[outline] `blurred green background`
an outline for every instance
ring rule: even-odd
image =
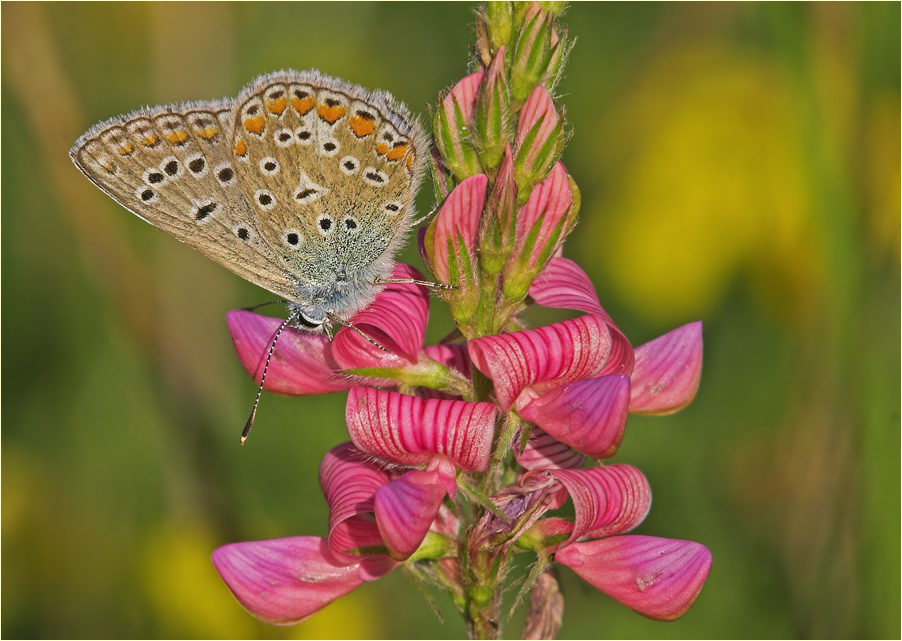
[[[705,322],[705,367],[698,398],[672,418],[631,419],[617,462],[635,463],[650,479],[656,501],[640,533],[701,541],[713,551],[714,566],[695,608],[675,624],[649,622],[561,570],[566,599],[562,638],[679,638],[900,637],[900,7],[899,3],[579,4],[564,17],[577,41],[559,94],[574,136],[563,158],[583,192],[582,223],[564,249],[590,273],[605,307],[636,345],[689,321]],[[265,396],[248,446],[237,440],[256,391],[234,356],[223,317],[227,311],[273,298],[121,209],[80,175],[66,156],[72,141],[95,122],[149,104],[232,96],[255,75],[284,67],[315,68],[362,85],[390,90],[419,114],[466,71],[474,6],[460,3],[302,4],[50,4],[2,4],[2,376],[2,637],[98,637],[453,638],[465,635],[461,619],[445,597],[443,625],[400,571],[362,587],[296,628],[273,628],[257,623],[235,603],[209,563],[209,553],[224,542],[326,532],[327,513],[315,475],[323,453],[345,437],[342,394],[298,399]],[[448,316],[435,309],[432,339],[445,334]],[[519,616],[505,628],[507,638],[519,636]],[[418,201],[425,212],[433,205],[428,186]]]

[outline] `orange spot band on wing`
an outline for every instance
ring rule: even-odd
[[[117,152],[122,156],[127,156],[131,154],[134,150],[134,146],[128,142],[124,142],[120,147]]]
[[[386,158],[390,161],[395,161],[399,160],[403,158],[407,151],[408,147],[407,143],[396,143],[392,148],[386,155]]]
[[[245,119],[243,123],[244,127],[247,131],[256,135],[262,135],[265,129],[265,116],[261,115],[256,116]]]
[[[150,134],[141,139],[141,144],[146,147],[151,147],[155,146],[158,142],[158,138],[155,134]]]
[[[300,116],[304,116],[306,114],[313,108],[314,104],[313,97],[307,96],[303,98],[295,97],[291,98],[291,105]]]
[[[176,130],[169,132],[166,137],[168,141],[174,144],[178,144],[182,143],[186,141],[188,137],[188,133],[183,130]]]
[[[209,140],[213,138],[217,135],[218,129],[214,127],[206,127],[208,128],[201,129],[197,131],[197,135],[204,139]]]
[[[319,104],[317,107],[317,112],[321,118],[330,124],[334,124],[338,120],[345,115],[346,109],[340,105],[332,106],[324,104]]]
[[[389,149],[387,144],[383,142],[377,144],[376,149],[377,154],[381,155],[385,155],[388,151]]]
[[[286,98],[283,97],[272,100],[267,101],[266,105],[268,110],[273,114],[277,115],[281,115],[286,108],[288,103]]]
[[[375,123],[372,119],[368,119],[360,116],[355,115],[349,119],[348,123],[352,131],[357,138],[362,138],[373,134],[375,130]]]
[[[236,141],[234,149],[236,155],[240,156],[244,156],[247,154],[248,150],[247,146],[244,140],[239,137]]]

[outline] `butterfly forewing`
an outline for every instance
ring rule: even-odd
[[[80,169],[98,186],[131,211],[248,280],[296,303],[308,318],[325,319],[330,313],[345,318],[371,301],[379,291],[378,279],[389,275],[393,256],[412,221],[412,202],[426,159],[426,138],[417,124],[390,95],[366,90],[315,72],[282,71],[259,78],[233,99],[145,109],[95,126],[77,141],[70,154]]]
[[[289,299],[296,291],[288,269],[261,239],[248,203],[237,182],[228,148],[231,108],[229,102],[144,110],[98,125],[79,139],[70,153],[79,168],[100,188],[129,210],[183,242],[187,243],[244,278]]]

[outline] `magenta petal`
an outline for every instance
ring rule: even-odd
[[[588,276],[575,262],[559,257],[552,259],[530,286],[529,293],[535,302],[544,307],[576,310],[599,316],[609,325],[613,344],[606,373],[617,373],[630,374],[633,370],[634,358],[633,349],[626,337],[619,329],[601,306],[594,288]]]
[[[637,535],[629,535],[572,544],[558,551],[554,560],[570,567],[582,578],[603,592],[644,616],[660,621],[672,621],[682,616],[691,606],[697,597],[707,577],[712,561],[711,551],[696,542]]]
[[[574,261],[563,258],[552,258],[544,269],[531,284],[529,293],[536,303],[544,307],[574,310],[601,316],[610,324],[614,323],[602,308],[592,283],[587,275]]]
[[[340,369],[350,369],[380,367],[391,368],[403,367],[417,362],[417,356],[423,345],[428,318],[429,294],[425,286],[413,284],[389,283],[371,305],[350,320],[359,330],[391,351],[381,350],[352,329],[343,326],[336,335],[332,347],[332,353]],[[396,264],[391,278],[423,280],[423,275],[410,265]]]
[[[270,624],[285,625],[297,623],[304,620],[336,599],[346,594],[364,582],[357,564],[343,565],[331,555],[325,541],[318,537],[293,537],[273,540],[229,544],[215,550],[212,555],[213,564],[237,600],[254,616]]]
[[[389,475],[372,462],[364,460],[363,455],[356,451],[350,443],[343,443],[333,448],[323,459],[319,473],[321,486],[330,509],[329,522],[329,545],[334,556],[339,560],[346,563],[361,561],[362,550],[372,551],[385,544],[373,519],[375,491],[391,482]]]
[[[459,184],[446,199],[437,216],[433,240],[433,270],[439,280],[445,283],[450,283],[449,254],[449,243],[459,255],[462,249],[469,253],[471,265],[476,254],[476,242],[479,223],[484,205],[488,178],[483,173],[469,177]],[[459,245],[462,240],[463,248]]]
[[[572,200],[567,173],[562,163],[557,162],[546,178],[535,186],[526,203],[518,212],[516,226],[516,248],[523,248],[532,227],[542,218],[541,228],[534,245],[530,265],[535,265],[540,254],[545,248],[562,217],[568,213]]]
[[[408,395],[365,387],[354,387],[349,393],[346,411],[346,419],[350,436],[355,445],[362,450],[396,463],[409,466],[425,465],[436,455],[446,456],[462,469],[484,471],[488,465],[497,409],[493,404],[446,400],[426,400]]]
[[[630,411],[647,414],[668,414],[683,408],[693,400],[700,382],[703,346],[701,322],[695,322],[676,329],[636,349],[636,364],[631,379],[632,386]]]
[[[590,378],[603,373],[611,350],[611,336],[607,324],[597,316],[588,315],[539,328],[474,339],[467,343],[471,359],[477,368],[493,380],[498,403],[503,411],[508,411],[525,388],[529,386],[538,394],[563,384],[584,378]]]
[[[538,84],[521,109],[517,128],[516,141],[517,148],[521,145],[528,134],[537,123],[543,119],[533,147],[541,147],[543,143],[549,136],[557,125],[559,118],[552,99],[542,84]]]
[[[375,495],[375,513],[379,530],[391,556],[397,560],[404,560],[416,551],[436,517],[446,492],[437,472],[414,470],[404,474],[390,483],[378,489]]]
[[[517,411],[522,418],[534,422],[556,439],[591,457],[598,459],[609,458],[615,454],[621,441],[626,423],[630,396],[630,378],[624,375],[613,374],[596,378],[580,380],[552,390],[546,394],[527,403]]]
[[[289,327],[282,331],[273,353],[265,381],[265,390],[288,395],[310,395],[342,391],[350,388],[354,384],[335,375],[338,366],[331,354],[331,347],[328,339],[325,335],[302,331]],[[283,321],[277,318],[268,317],[242,310],[235,310],[227,313],[227,322],[239,360],[255,382],[259,384],[270,347],[276,332]]]
[[[481,71],[467,76],[460,80],[451,90],[449,95],[445,100],[442,107],[447,111],[448,115],[449,121],[456,122],[453,99],[456,100],[461,111],[465,122],[469,123],[472,121],[479,89],[484,75]]]
[[[518,463],[527,470],[546,470],[556,468],[581,468],[585,462],[585,456],[559,441],[538,427],[533,427],[522,453],[518,448],[514,448],[514,454]]]
[[[643,521],[651,506],[651,490],[646,478],[637,468],[628,465],[618,464],[584,469],[552,469],[547,472],[563,485],[573,501],[575,512],[574,530],[568,542],[574,541],[584,536],[601,537],[619,534],[633,529]]]

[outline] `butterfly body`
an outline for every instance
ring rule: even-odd
[[[426,161],[426,138],[418,123],[389,94],[369,91],[315,71],[286,71],[261,76],[234,98],[144,109],[96,125],[75,142],[69,156],[92,182],[132,212],[248,280],[288,300],[305,328],[320,327],[332,318],[347,319],[373,301],[393,269],[393,259],[414,219],[413,201]]]

